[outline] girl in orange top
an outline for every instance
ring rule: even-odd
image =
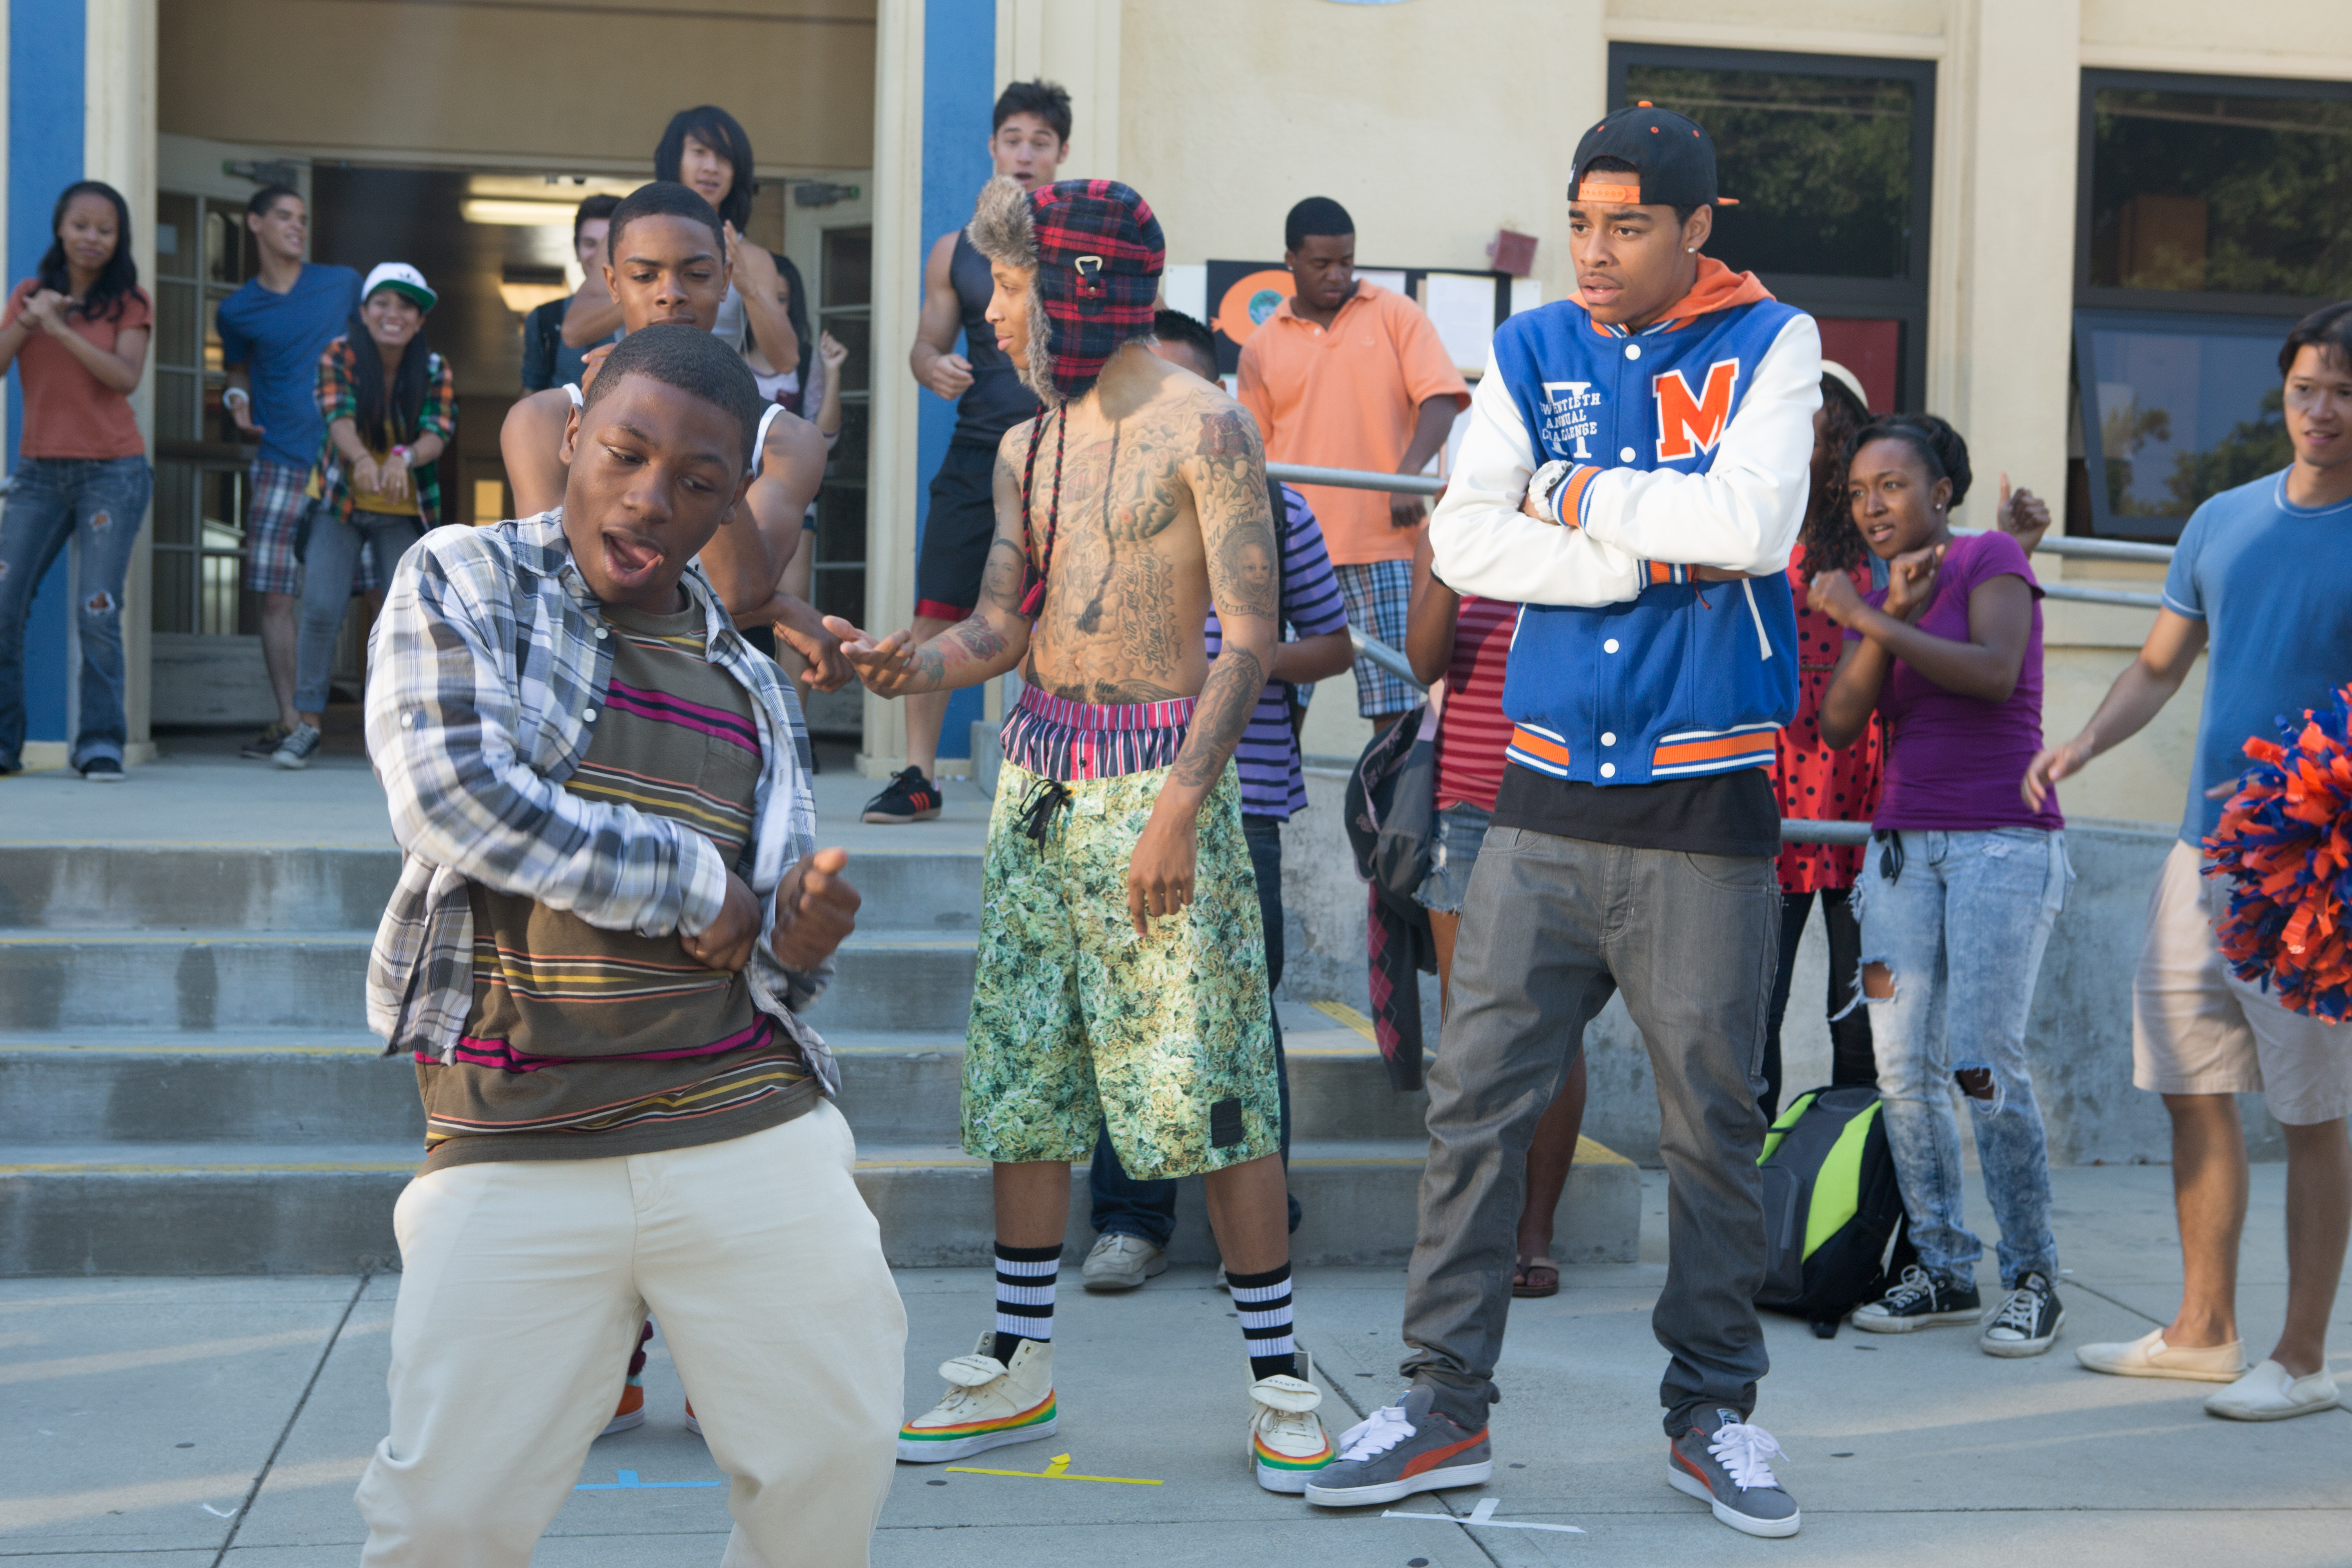
[[[0,520],[0,775],[19,771],[26,725],[23,658],[27,614],[37,588],[68,540],[79,540],[71,598],[79,625],[79,710],[68,762],[92,782],[120,782],[126,735],[121,605],[128,566],[152,489],[152,471],[129,400],[143,372],[152,318],[152,301],[137,286],[128,206],[119,192],[100,182],[80,181],[65,188],[52,214],[53,242],[33,276],[17,284],[0,320],[0,372],[17,364],[24,412],[19,457]]]

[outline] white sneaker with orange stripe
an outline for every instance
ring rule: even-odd
[[[1052,1344],[1024,1339],[1007,1366],[990,1353],[995,1336],[992,1329],[982,1332],[973,1353],[948,1361],[939,1369],[950,1386],[930,1411],[901,1426],[897,1456],[902,1463],[936,1463],[964,1458],[992,1448],[1052,1436],[1057,1426],[1057,1408],[1052,1384]]]
[[[1310,1479],[1337,1459],[1337,1452],[1317,1413],[1322,1392],[1313,1384],[1311,1358],[1303,1351],[1297,1352],[1298,1376],[1277,1374],[1258,1380],[1251,1388],[1250,1450],[1259,1485],[1271,1492],[1304,1495]]]

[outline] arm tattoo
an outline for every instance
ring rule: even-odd
[[[1195,708],[1190,731],[1171,773],[1175,782],[1189,787],[1208,787],[1216,781],[1234,751],[1265,684],[1265,669],[1256,656],[1246,648],[1229,647],[1212,665],[1210,675]]]

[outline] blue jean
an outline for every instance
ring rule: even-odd
[[[2055,1280],[2057,1266],[2045,1131],[2025,1053],[2025,1026],[2041,961],[2073,876],[2061,832],[2018,826],[1978,831],[1906,830],[1872,844],[1859,881],[1863,966],[1885,965],[1893,994],[1869,996],[1877,1072],[1889,1143],[1921,1268],[1944,1281],[1969,1288],[1984,1247],[1964,1223],[1964,1175],[1952,1092],[1954,1073],[1989,1070],[1989,1096],[1969,1095],[1982,1174],[2000,1235],[1998,1257],[2004,1289],[2032,1270]],[[1890,880],[1890,849],[1903,858]]]
[[[1139,1181],[1126,1174],[1106,1130],[1099,1135],[1089,1173],[1090,1221],[1097,1233],[1135,1236],[1164,1249],[1174,1233],[1178,1183],[1174,1180]],[[1269,996],[1279,984],[1283,964],[1283,909],[1281,898],[1281,819],[1244,813],[1243,822],[1256,885],[1265,938]],[[1278,1013],[1273,1029],[1279,1092],[1280,1150],[1286,1169],[1290,1142],[1290,1094]],[[1295,1195],[1288,1198],[1288,1228],[1295,1233],[1301,1220],[1301,1208]]]
[[[300,713],[323,713],[328,702],[336,644],[350,605],[362,549],[373,552],[377,581],[388,585],[399,559],[424,533],[422,522],[417,518],[369,513],[353,508],[348,523],[322,515],[313,521],[303,552],[303,584],[298,647],[295,708]]]
[[[23,661],[27,614],[40,583],[70,538],[80,540],[72,587],[79,642],[79,705],[68,761],[79,769],[101,757],[121,762],[127,739],[121,606],[129,564],[152,490],[152,469],[144,457],[105,459],[26,458],[17,463],[0,521],[0,766],[14,768],[20,762],[26,724]]]

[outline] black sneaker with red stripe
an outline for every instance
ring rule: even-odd
[[[1468,1429],[1433,1407],[1433,1389],[1418,1384],[1396,1403],[1373,1411],[1368,1418],[1342,1434],[1336,1443],[1341,1458],[1316,1472],[1304,1488],[1307,1502],[1323,1507],[1343,1508],[1393,1502],[1414,1493],[1485,1484],[1493,1475],[1487,1428]]]
[[[861,819],[867,824],[903,824],[937,818],[940,814],[942,801],[939,788],[916,767],[910,765],[893,777],[887,787],[866,804]]]

